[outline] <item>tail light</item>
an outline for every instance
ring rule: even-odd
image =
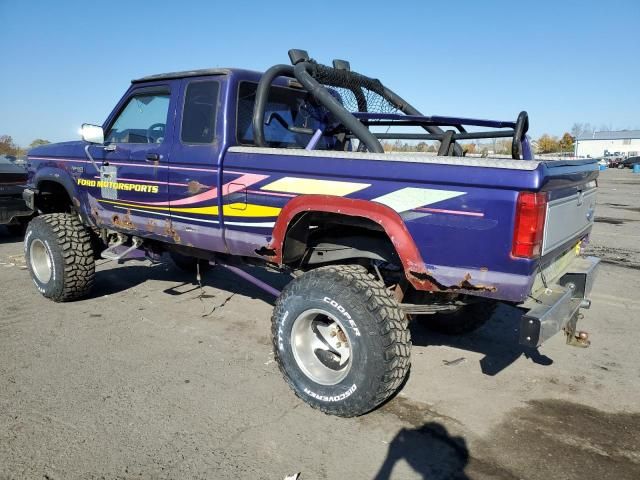
[[[542,245],[547,203],[547,193],[520,192],[517,200],[515,220],[515,225],[512,248],[512,257],[534,258],[540,256]]]

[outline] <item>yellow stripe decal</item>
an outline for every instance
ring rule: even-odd
[[[266,206],[253,204],[234,203],[232,204],[223,205],[223,213],[225,216],[246,217],[275,217],[279,215],[281,209],[277,207]],[[125,207],[138,208],[143,208],[147,210],[160,211],[167,211],[179,213],[192,213],[206,215],[218,215],[219,210],[217,206],[197,207],[184,207],[176,208],[152,206],[139,204],[134,204],[105,200],[98,200],[101,202]]]
[[[278,191],[279,192],[301,194],[323,194],[339,196],[344,196],[366,188],[371,184],[327,180],[323,180],[293,177],[285,177],[261,187],[262,190]]]

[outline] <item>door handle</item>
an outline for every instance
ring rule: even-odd
[[[156,162],[160,160],[160,155],[156,153],[147,153],[145,159],[149,162]]]

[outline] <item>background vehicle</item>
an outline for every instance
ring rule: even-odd
[[[631,156],[623,160],[619,164],[621,168],[633,168],[634,165],[640,163],[640,156]]]
[[[471,331],[486,322],[498,300],[518,305],[525,311],[520,325],[521,343],[534,348],[564,328],[569,343],[585,343],[575,330],[580,307],[586,307],[598,259],[580,256],[580,246],[592,228],[598,170],[595,160],[535,161],[528,141],[528,115],[522,111],[515,122],[424,115],[376,79],[352,72],[347,61],[334,60],[332,68],[315,62],[302,50],[289,51],[292,65],[276,65],[263,74],[239,69],[215,69],[165,74],[136,79],[102,126],[83,126],[84,141],[42,146],[31,151],[27,203],[42,214],[31,223],[25,237],[26,261],[39,292],[58,302],[85,296],[93,285],[95,255],[120,261],[137,249],[152,257],[169,250],[185,268],[197,269],[198,259],[220,264],[278,296],[272,322],[275,357],[288,384],[305,402],[327,413],[346,416],[363,414],[383,402],[399,388],[408,374],[410,350],[409,316],[423,315],[431,328],[456,334]],[[512,139],[512,159],[464,158],[458,141],[492,137]],[[291,273],[295,278],[279,293],[229,263],[260,265]],[[438,156],[384,153],[381,139],[438,140]]]
[[[4,225],[11,233],[16,234],[22,233],[27,222],[33,213],[33,211],[27,207],[22,197],[22,193],[27,180],[27,174],[25,169],[16,165],[3,155],[0,159],[0,225]]]

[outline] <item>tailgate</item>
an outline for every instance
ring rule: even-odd
[[[542,256],[565,244],[570,240],[578,238],[587,232],[594,223],[594,217],[597,189],[594,181],[591,185],[585,185],[577,188],[575,192],[559,198],[551,198],[547,206],[542,251]]]
[[[597,162],[590,160],[558,161],[550,161],[544,162],[544,182],[543,189],[548,195],[542,247],[541,253],[543,257],[559,248],[563,248],[575,243],[589,232],[594,222],[596,200],[598,167]]]

